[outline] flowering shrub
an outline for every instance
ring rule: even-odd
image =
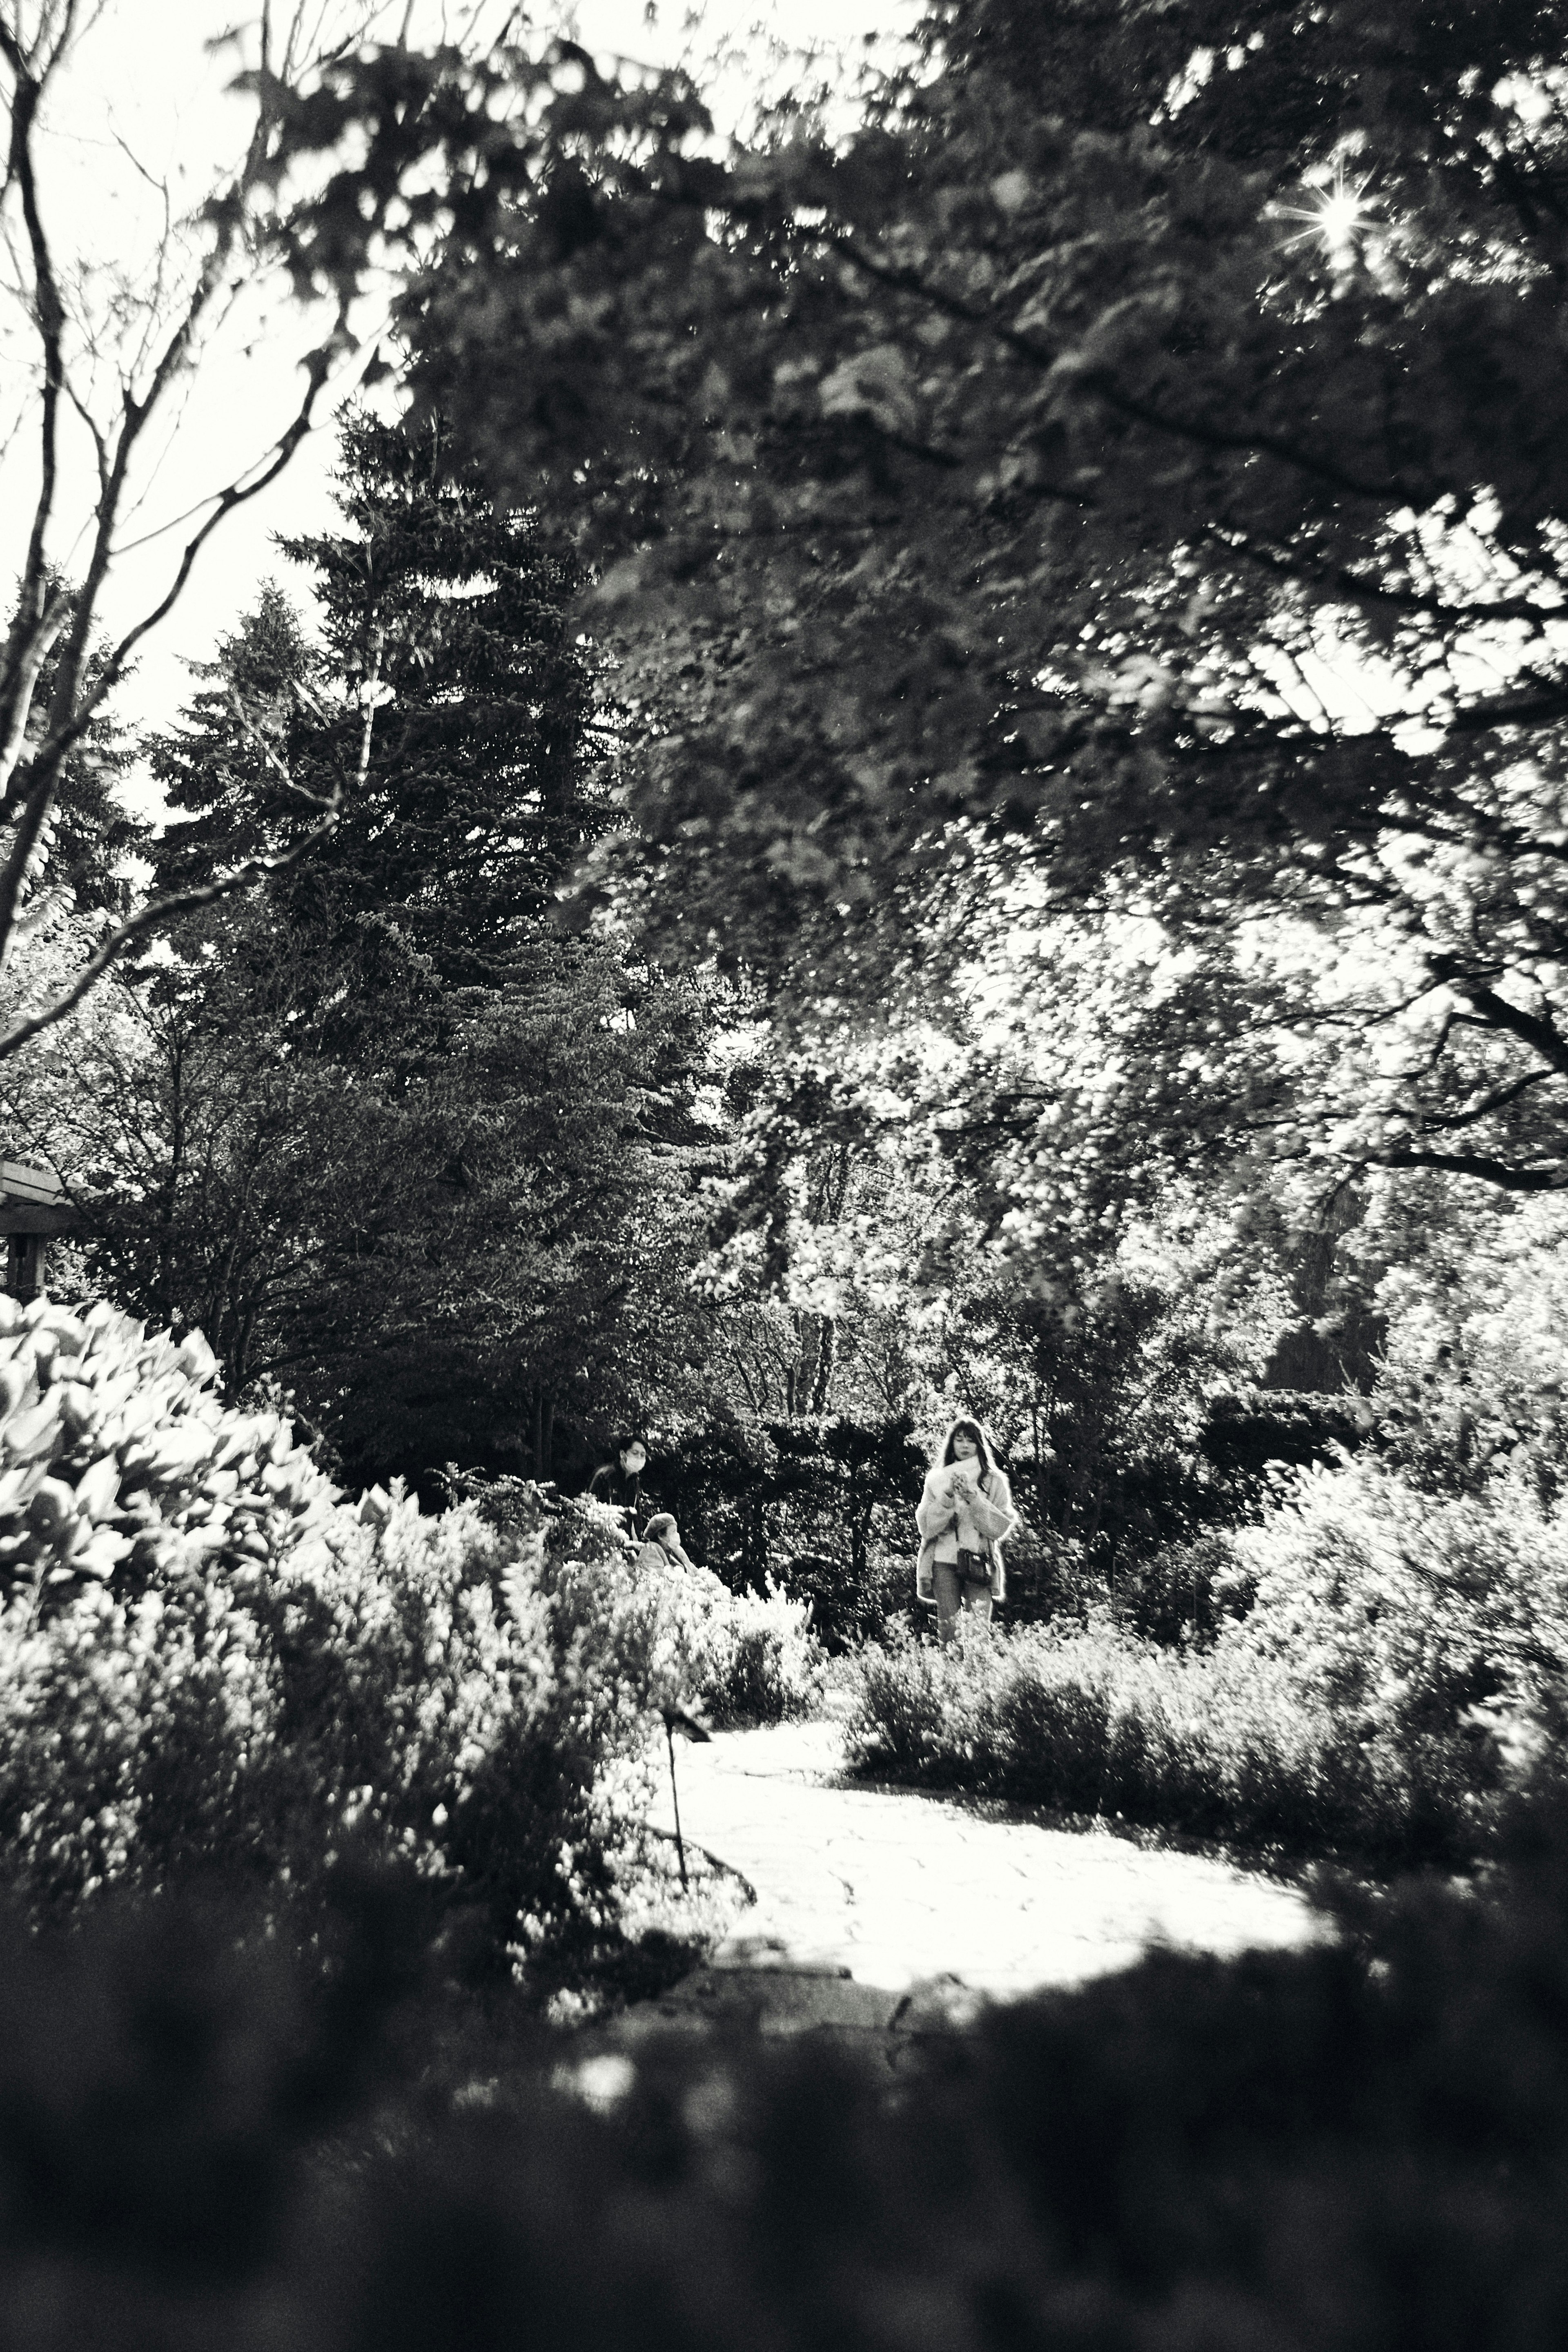
[[[867,1654],[851,1738],[860,1769],[903,1780],[968,1789],[1300,1854],[1338,1853],[1381,1864],[1462,1859],[1481,1850],[1501,1801],[1528,1777],[1556,1731],[1568,1677],[1568,1528],[1505,1481],[1482,1495],[1432,1496],[1367,1460],[1301,1475],[1288,1502],[1261,1525],[1227,1537],[1228,1567],[1214,1581],[1228,1613],[1210,1647],[1166,1649],[1110,1626],[989,1634],[942,1651],[905,1644]]]
[[[26,1307],[0,1293],[0,1591],[28,1589],[36,1612],[52,1590],[110,1577],[125,1590],[215,1567],[322,1558],[322,1536],[341,1507],[339,1493],[278,1414],[247,1414],[223,1405],[211,1388],[216,1361],[199,1332],[178,1343],[99,1303],[79,1315],[42,1299]]]
[[[690,1704],[714,1646],[679,1580],[635,1574],[614,1516],[521,1490],[504,1528],[469,1503],[432,1520],[397,1493],[346,1503],[276,1416],[236,1412],[211,1391],[212,1360],[198,1339],[178,1347],[101,1307],[79,1318],[44,1303],[23,1313],[5,1301],[0,1369],[0,1548],[9,1594],[0,1613],[0,1845],[7,1874],[33,1916],[70,1915],[104,1890],[158,1893],[198,1871],[260,1885],[300,1935],[310,1935],[334,1867],[348,1854],[393,1863],[425,1886],[455,1963],[470,1972],[526,1962],[544,1982],[616,1946],[622,1897],[646,1860],[639,1838],[649,1742],[664,1704]]]

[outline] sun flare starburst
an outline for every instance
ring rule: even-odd
[[[1371,184],[1371,173],[1353,177],[1338,164],[1331,176],[1310,184],[1306,201],[1297,205],[1278,205],[1271,208],[1278,217],[1305,224],[1284,240],[1287,247],[1316,241],[1331,253],[1345,251],[1370,218],[1372,208],[1365,194]]]

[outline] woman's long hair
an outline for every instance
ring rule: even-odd
[[[950,1425],[942,1443],[936,1467],[949,1466],[954,1461],[953,1442],[959,1433],[968,1433],[975,1443],[981,1465],[980,1476],[983,1481],[986,1480],[996,1471],[997,1466],[989,1440],[980,1423],[967,1417],[960,1417]]]

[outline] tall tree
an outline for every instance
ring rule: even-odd
[[[190,665],[196,688],[170,731],[149,734],[143,749],[174,823],[166,827],[154,852],[155,871],[164,888],[189,888],[199,876],[228,870],[281,848],[299,832],[302,808],[293,788],[298,780],[325,791],[331,766],[327,666],[284,590],[269,580],[263,583],[255,608],[218,641],[212,660]]]
[[[533,510],[498,511],[478,470],[458,464],[438,423],[414,429],[360,415],[344,427],[338,493],[343,532],[280,542],[312,575],[329,668],[342,682],[373,681],[378,705],[364,782],[344,812],[328,859],[289,885],[296,900],[317,898],[343,920],[389,921],[446,980],[489,977],[504,965],[518,925],[540,915],[584,851],[612,822],[599,782],[604,749],[595,723],[595,672],[570,611],[576,576]]]
[[[610,938],[563,939],[546,919],[555,889],[613,811],[600,784],[590,659],[566,620],[570,576],[531,518],[497,520],[478,481],[446,466],[440,438],[358,417],[345,427],[341,532],[288,546],[312,578],[315,629],[272,587],[202,676],[180,723],[153,744],[154,763],[182,816],[160,845],[168,881],[289,845],[300,782],[317,793],[350,761],[355,773],[332,844],[249,907],[192,919],[177,966],[146,973],[142,1134],[110,1156],[136,1170],[104,1232],[121,1284],[203,1323],[236,1377],[287,1379],[364,1475],[482,1456],[546,1473],[560,1441],[684,1380],[698,1311],[685,1280],[701,1241],[692,1179],[705,1133],[698,1098],[712,1013],[708,991],[630,962]]]
[[[439,426],[411,429],[362,413],[344,422],[337,487],[342,531],[279,541],[284,554],[308,572],[321,637],[310,643],[277,589],[270,587],[174,735],[154,745],[153,764],[187,820],[166,835],[163,864],[170,877],[289,846],[300,823],[288,782],[354,772],[331,845],[275,894],[295,919],[324,924],[342,937],[387,929],[444,980],[485,980],[504,966],[517,924],[537,917],[610,815],[600,787],[593,668],[569,613],[574,577],[532,513],[498,514],[478,473],[456,465]]]

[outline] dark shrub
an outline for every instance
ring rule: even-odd
[[[1172,2352],[1281,2346],[1305,2352],[1556,2352],[1568,2326],[1568,1809],[1558,1795],[1519,1812],[1484,1893],[1430,1884],[1342,1906],[1339,1940],[1226,1962],[1164,1953],[1086,1989],[992,2011],[966,2042],[934,2044],[902,2074],[810,2037],[787,2047],[685,2036],[609,2057],[416,1999],[424,1931],[399,1910],[417,1891],[370,1880],[325,1925],[331,1969],[300,1976],[241,1918],[205,1921],[163,1909],[46,1948],[11,1929],[0,1964],[0,2306],[17,2352],[132,2345],[159,2352],[753,2352],[753,2347]]]
[[[710,1426],[655,1466],[659,1499],[676,1511],[691,1548],[736,1589],[760,1589],[770,1575],[792,1596],[812,1601],[816,1630],[829,1650],[838,1650],[881,1629],[889,1612],[907,1606],[912,1570],[913,1511],[926,1465],[906,1417],[869,1425],[835,1415],[817,1419]]]

